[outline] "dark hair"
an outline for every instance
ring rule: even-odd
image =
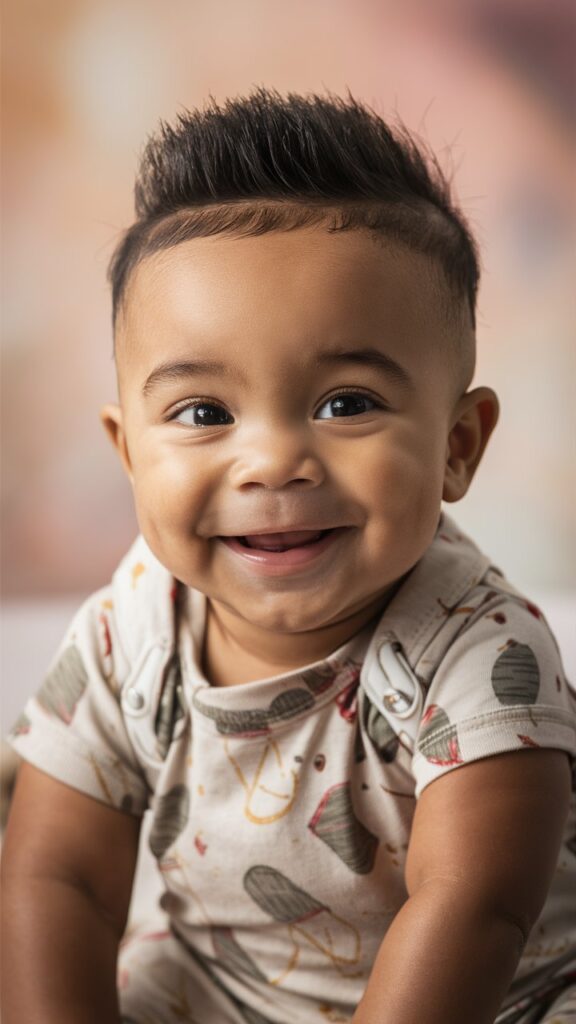
[[[173,126],[164,121],[145,144],[135,184],[135,223],[124,233],[113,254],[108,274],[112,289],[113,319],[115,323],[132,270],[148,255],[191,238],[216,234],[251,235],[324,223],[333,231],[362,228],[395,240],[431,257],[440,267],[449,286],[452,302],[466,302],[474,325],[479,271],[477,247],[462,215],[451,200],[450,185],[433,154],[402,126],[391,128],[379,115],[351,97],[286,94],[259,87],[247,97],[229,98],[221,108],[212,97],[204,110],[184,111]]]

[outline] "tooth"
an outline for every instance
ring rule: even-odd
[[[247,535],[244,539],[249,546],[269,549],[276,548],[284,549],[288,547],[294,547],[303,545],[317,541],[320,537],[323,531],[316,531],[309,530],[305,531],[289,531],[282,533],[274,533],[258,535]]]

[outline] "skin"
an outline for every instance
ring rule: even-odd
[[[426,257],[374,239],[362,230],[334,234],[316,227],[243,238],[224,236],[194,239],[148,258],[134,270],[117,327],[117,358],[120,404],[105,406],[101,417],[131,481],[141,531],[156,556],[180,581],[207,594],[209,608],[204,659],[208,679],[219,685],[242,683],[304,665],[329,654],[380,613],[394,588],[424,554],[436,531],[442,499],[455,502],[466,492],[498,415],[497,395],[485,386],[466,392],[455,350],[472,351],[472,329],[463,316],[446,321],[446,287]],[[314,527],[348,527],[326,556],[286,577],[261,577],[230,552],[218,537],[293,528],[302,523]],[[401,364],[413,382],[407,388],[374,367],[356,364],[315,366],[315,357],[337,346],[348,351],[371,346]],[[180,377],[159,383],[144,396],[143,384],[160,363],[195,359],[219,360],[244,380],[217,374]],[[335,417],[329,401],[345,389],[363,393],[368,401],[348,402],[349,415]],[[210,403],[213,426],[194,425],[198,416],[184,405],[200,399]]]
[[[141,529],[154,553],[182,581],[205,592],[210,599],[204,669],[213,684],[237,684],[304,664],[328,654],[378,614],[396,585],[421,557],[435,534],[442,499],[455,502],[466,493],[498,414],[497,398],[488,387],[466,391],[472,371],[453,357],[460,342],[471,352],[471,328],[445,322],[446,295],[428,261],[405,250],[382,247],[361,232],[332,235],[316,229],[241,239],[217,237],[184,243],[141,264],[132,277],[117,335],[120,404],[107,406],[101,415],[131,480]],[[523,749],[464,765],[427,785],[416,804],[405,874],[408,897],[385,936],[352,1024],[491,1024],[512,979],[525,939],[543,904],[557,860],[570,792],[569,763],[563,751]],[[138,849],[139,822],[23,764],[3,845],[5,1024],[120,1021],[115,975],[119,944],[125,927]],[[290,526],[297,518],[313,525],[350,527],[338,544],[304,571],[272,579],[256,575],[224,547],[218,536]],[[366,365],[312,367],[313,356],[337,344],[348,348],[370,345],[399,362],[412,377],[407,389]],[[244,383],[218,376],[171,379],[144,396],[141,387],[160,362],[214,358],[247,375]],[[328,399],[349,388],[361,390],[385,407],[364,406],[359,414],[334,418]],[[175,412],[199,397],[226,412],[209,428],[195,426],[190,412]]]

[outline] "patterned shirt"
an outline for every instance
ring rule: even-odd
[[[201,657],[206,611],[206,596],[176,583],[139,538],[118,569],[111,584],[88,599],[74,619],[45,682],[14,725],[10,742],[21,756],[68,785],[135,816],[150,806],[153,817],[149,840],[166,888],[160,903],[182,948],[245,1013],[242,1019],[312,1024],[349,1020],[362,995],[385,932],[407,898],[404,871],[415,805],[424,788],[442,775],[478,759],[522,748],[547,747],[568,751],[574,764],[576,745],[576,698],[564,675],[558,648],[541,612],[514,588],[444,513],[431,546],[394,595],[375,628],[374,622],[324,659],[285,674],[230,687],[212,687],[202,674]],[[543,911],[532,930],[516,973],[514,993],[541,987],[559,960],[576,950],[576,798],[574,794],[555,873]],[[419,684],[422,698],[412,730],[393,726],[372,700],[363,673],[383,637],[401,646]]]

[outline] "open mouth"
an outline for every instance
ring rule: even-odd
[[[328,529],[319,531],[296,531],[283,533],[241,536],[235,538],[241,545],[249,549],[274,552],[283,552],[294,548],[305,547],[317,543],[332,531]]]
[[[322,530],[313,530],[229,537],[223,536],[218,539],[233,553],[241,558],[242,563],[255,571],[273,575],[296,572],[314,564],[326,555],[327,550],[337,543],[342,536],[350,532],[348,527],[338,527]]]

